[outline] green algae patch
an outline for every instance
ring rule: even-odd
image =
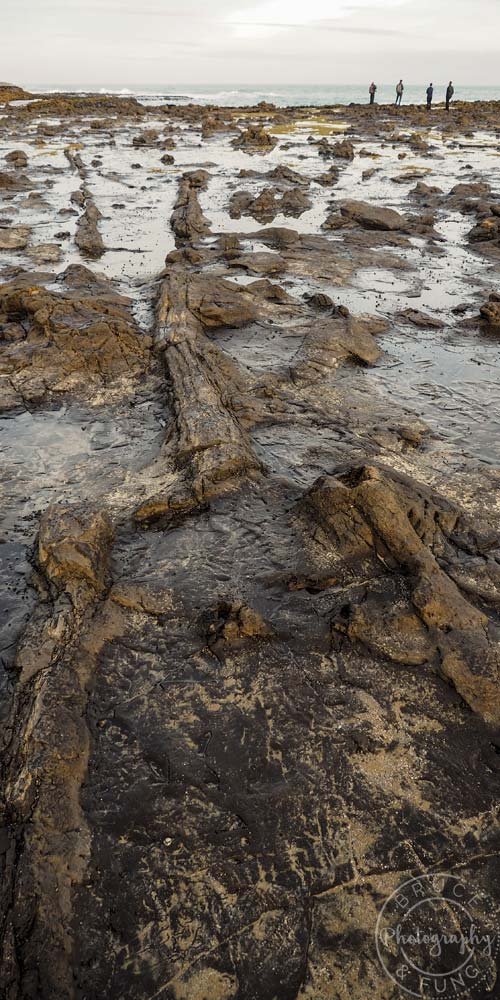
[[[343,133],[347,127],[347,123],[343,122],[329,122],[323,119],[301,119],[301,120],[289,123],[282,123],[272,126],[269,130],[272,135],[285,135],[306,132],[310,134],[321,136],[330,136],[336,134]]]

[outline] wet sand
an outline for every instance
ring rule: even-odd
[[[499,543],[500,375],[500,105],[480,104],[426,113],[418,108],[241,109],[142,107],[133,100],[64,97],[12,101],[0,94],[0,418],[3,580],[0,629],[2,744],[2,983],[7,997],[205,1000],[391,1000],[400,994],[379,965],[374,939],[378,909],[404,879],[434,870],[463,873],[498,906]],[[484,967],[484,1000],[499,986],[493,957]]]

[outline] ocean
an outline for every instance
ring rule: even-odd
[[[365,85],[298,85],[240,86],[231,84],[223,85],[192,85],[174,86],[167,83],[163,86],[153,85],[102,87],[62,85],[31,87],[32,92],[45,93],[50,91],[65,92],[113,94],[136,97],[146,104],[158,104],[167,101],[183,104],[191,102],[204,105],[237,106],[253,105],[265,100],[280,107],[306,105],[314,106],[357,103],[368,103],[369,79]],[[470,101],[487,100],[500,100],[500,85],[492,87],[463,85],[454,81],[456,100]],[[405,85],[404,103],[416,104],[425,103],[425,92],[429,82]],[[380,84],[376,95],[377,103],[390,103],[394,101],[396,81],[392,84]],[[443,100],[448,80],[435,84],[434,98],[436,102]]]

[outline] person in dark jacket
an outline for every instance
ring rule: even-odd
[[[401,105],[404,89],[403,81],[401,78],[396,87],[396,100],[395,105],[397,106]]]
[[[453,97],[454,93],[454,88],[451,80],[446,91],[446,111],[449,111],[451,101]]]
[[[374,104],[377,87],[375,83],[373,82],[369,86],[370,104]]]
[[[431,83],[427,89],[426,95],[427,97],[427,110],[430,110],[431,108],[433,97],[433,83]]]

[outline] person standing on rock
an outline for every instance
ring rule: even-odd
[[[377,88],[376,84],[373,81],[370,85],[369,89],[370,101],[370,105],[373,105],[375,100],[375,96]]]
[[[453,97],[454,93],[454,88],[451,80],[446,91],[446,111],[448,112],[450,107],[450,103]]]
[[[430,111],[431,109],[432,102],[433,98],[433,83],[431,83],[427,89],[426,95],[427,99],[427,110]]]
[[[403,81],[401,78],[396,87],[396,99],[395,106],[401,106],[402,100],[404,89]]]

